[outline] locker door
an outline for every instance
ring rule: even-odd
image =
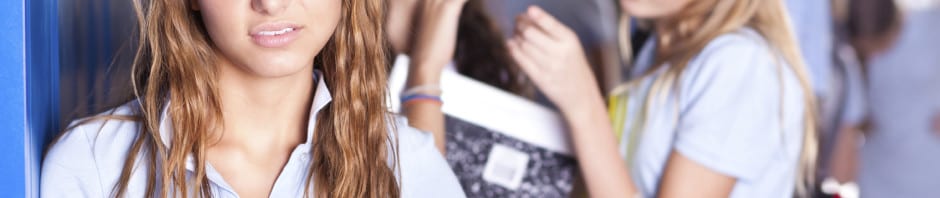
[[[26,66],[26,119],[27,127],[25,147],[25,159],[24,163],[25,175],[24,183],[25,187],[24,197],[38,197],[39,187],[40,170],[43,151],[48,143],[59,130],[59,62],[58,0],[26,0]]]
[[[39,171],[42,151],[51,134],[54,134],[58,125],[58,41],[56,0],[0,0],[0,193],[4,197],[38,197]]]
[[[26,134],[26,100],[25,91],[26,87],[25,78],[26,63],[25,20],[24,0],[9,0],[0,2],[0,192],[6,196],[15,197],[25,197],[26,187],[25,144]]]

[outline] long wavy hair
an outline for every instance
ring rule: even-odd
[[[94,120],[129,120],[139,122],[140,129],[130,149],[118,181],[110,193],[115,197],[125,197],[138,158],[143,158],[147,168],[146,195],[160,197],[189,197],[191,192],[200,197],[211,197],[209,183],[206,176],[206,151],[209,144],[208,134],[221,130],[222,115],[217,82],[216,54],[198,12],[192,11],[188,0],[133,0],[137,17],[137,47],[131,70],[134,114],[129,116],[103,115],[86,119],[78,124]],[[332,37],[316,57],[313,66],[321,72],[334,100],[318,114],[312,156],[313,162],[309,167],[306,194],[321,197],[400,197],[400,190],[394,172],[398,165],[397,138],[390,137],[390,115],[384,105],[387,96],[386,41],[384,30],[384,1],[342,0],[341,18]],[[167,116],[172,122],[170,145],[163,145],[159,123],[162,116]],[[192,156],[195,163],[195,173],[188,179],[185,163],[188,156]],[[390,154],[394,157],[392,163],[387,160]],[[161,115],[165,107],[168,115]]]
[[[647,94],[646,106],[650,106],[654,98],[660,97],[678,89],[676,85],[691,60],[703,51],[709,42],[721,35],[733,32],[745,27],[753,28],[767,40],[773,52],[781,54],[787,64],[779,64],[778,71],[783,71],[785,65],[796,74],[803,94],[804,112],[803,140],[796,178],[797,182],[795,192],[798,197],[808,197],[815,178],[815,171],[818,148],[816,103],[812,90],[807,70],[803,61],[789,21],[789,17],[781,0],[699,0],[691,2],[675,16],[656,21],[658,45],[653,65],[644,75],[616,89],[613,94],[633,85],[651,75],[660,68],[669,65],[665,73],[654,81],[650,94]],[[621,17],[621,48],[629,49],[630,43],[622,41],[629,38],[627,17]],[[784,104],[780,104],[781,112]]]
[[[454,57],[457,71],[461,74],[509,92],[524,96],[531,96],[534,91],[533,87],[510,56],[505,43],[505,39],[501,31],[486,12],[483,0],[468,0],[464,6],[459,19],[456,48]]]

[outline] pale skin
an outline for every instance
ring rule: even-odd
[[[617,145],[601,93],[595,89],[584,89],[598,86],[587,62],[580,44],[573,32],[541,9],[536,7],[531,7],[528,11],[518,16],[515,36],[507,42],[512,55],[523,70],[541,90],[560,110],[570,128],[572,140],[584,180],[589,194],[593,197],[622,197],[635,195],[638,191],[630,176],[627,166],[618,151]],[[659,187],[658,197],[728,197],[737,181],[735,178],[712,170],[686,157],[681,153],[672,151],[668,159]],[[653,19],[669,17],[679,12],[689,0],[622,0],[624,12],[633,13],[635,17],[643,17]]]
[[[454,54],[460,13],[467,0],[391,0],[389,7],[388,33],[394,49],[399,53],[407,53],[411,58],[406,88],[427,85],[436,85],[440,83],[440,75],[445,65],[450,62]],[[409,125],[418,129],[432,133],[435,140],[435,146],[442,154],[446,152],[446,136],[444,116],[439,103],[416,102],[404,105],[402,111],[409,119]],[[410,29],[415,29],[415,34],[414,41],[410,36]],[[423,93],[422,94],[438,95],[441,93]],[[417,16],[414,21],[410,20],[413,16]]]
[[[281,171],[286,164],[293,149],[306,141],[306,134],[310,107],[314,91],[313,60],[333,33],[340,17],[340,1],[336,0],[192,0],[193,8],[201,14],[207,30],[214,43],[217,57],[218,87],[223,117],[221,132],[209,133],[210,141],[206,155],[209,163],[241,197],[268,197]],[[260,24],[287,23],[302,27],[297,38],[288,45],[276,47],[264,47],[254,44],[250,35]]]

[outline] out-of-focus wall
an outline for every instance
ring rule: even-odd
[[[60,126],[64,127],[72,120],[101,112],[106,108],[127,99],[122,93],[129,90],[129,70],[134,48],[131,36],[134,30],[135,18],[131,0],[68,0],[59,2],[60,48],[61,61],[60,74]]]

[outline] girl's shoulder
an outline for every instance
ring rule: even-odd
[[[747,78],[752,82],[764,82],[768,84],[777,84],[780,75],[781,68],[789,67],[783,56],[768,43],[765,38],[753,29],[745,27],[735,31],[723,34],[711,40],[702,51],[689,61],[684,77],[685,84],[692,85],[701,85],[709,83],[702,83],[698,81],[710,81],[715,80],[744,82]],[[785,72],[782,76],[791,77],[790,72]]]
[[[125,155],[131,144],[137,137],[140,128],[137,120],[138,114],[138,102],[132,101],[125,104],[96,115],[80,119],[73,121],[63,133],[52,143],[46,156],[46,162],[54,163],[60,160],[59,158],[76,158],[83,157],[82,154],[93,154],[91,153],[82,153],[88,151],[93,151],[96,157],[108,157],[113,154]]]
[[[775,52],[764,37],[760,33],[753,29],[748,27],[744,27],[737,30],[720,35],[709,42],[701,52],[699,56],[692,61],[705,59],[720,60],[746,60],[770,62],[775,62],[781,59],[779,54]]]
[[[789,193],[792,188],[778,185],[792,182],[792,172],[783,172],[795,169],[803,133],[803,114],[806,108],[796,74],[787,68],[786,61],[755,31],[748,27],[716,37],[690,61],[679,81],[681,88],[677,97],[678,117],[671,148],[697,163],[717,172],[751,184],[735,186],[735,194],[746,192],[776,192],[771,194]],[[775,184],[774,188],[753,188],[765,184]],[[784,171],[770,173],[766,171],[779,169]]]
[[[138,122],[134,121],[136,102],[130,102],[126,104],[97,115],[77,120],[71,123],[65,132],[52,142],[44,158],[42,166],[41,186],[45,187],[42,192],[43,196],[57,197],[54,193],[76,193],[88,196],[100,195],[105,197],[111,189],[102,187],[113,182],[119,177],[129,150],[138,134]],[[73,192],[69,190],[77,190]]]

